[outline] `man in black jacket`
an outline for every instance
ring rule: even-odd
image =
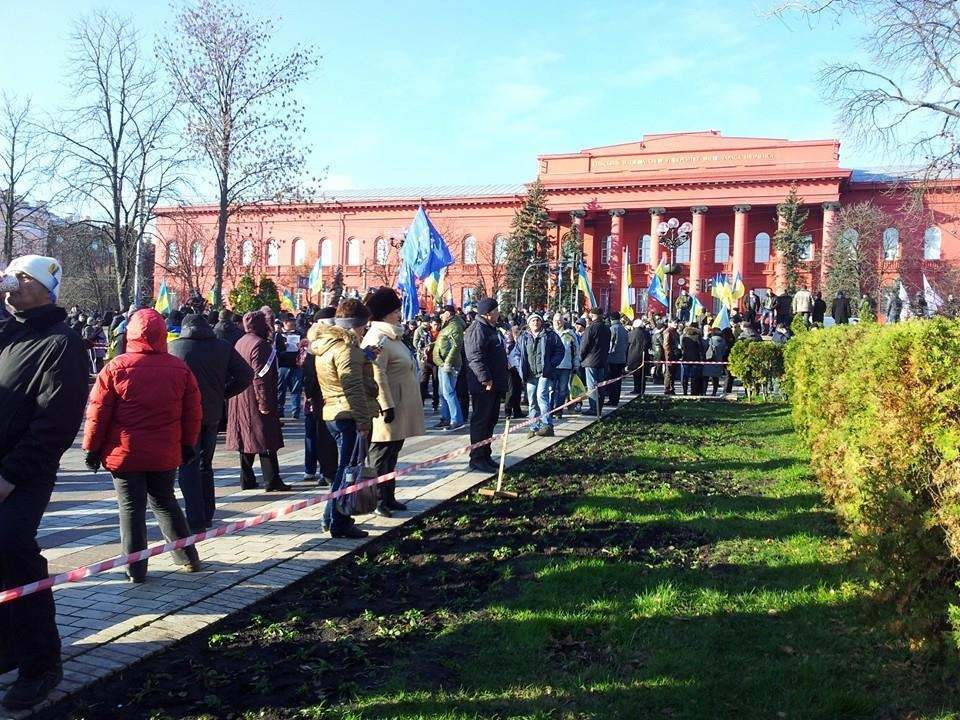
[[[47,564],[36,541],[37,530],[52,493],[61,456],[73,444],[81,423],[88,392],[88,367],[81,339],[65,325],[66,312],[56,305],[62,270],[55,259],[33,255],[15,259],[0,278],[17,287],[6,292],[5,301],[14,314],[0,324],[0,454],[0,589],[10,589],[48,577]],[[18,679],[2,700],[5,707],[14,710],[26,709],[42,701],[63,679],[53,593],[49,589],[0,605],[0,674],[19,668]]]
[[[216,337],[206,318],[199,314],[189,314],[182,320],[180,337],[169,345],[169,353],[184,361],[190,368],[196,378],[201,396],[202,417],[200,434],[193,459],[179,467],[178,482],[184,497],[186,516],[191,533],[199,533],[211,527],[215,511],[214,473],[212,465],[216,444],[218,427],[222,416],[225,400],[240,393],[253,382],[253,370],[229,343]]]
[[[223,340],[229,343],[231,347],[235,346],[237,342],[244,334],[243,330],[239,326],[233,313],[229,310],[220,310],[219,317],[219,321],[214,327],[214,333],[218,339]]]
[[[587,328],[583,336],[580,348],[581,367],[585,368],[586,378],[586,384],[589,395],[589,408],[581,414],[598,416],[602,413],[603,401],[603,393],[597,393],[596,388],[605,378],[608,357],[611,341],[611,330],[602,320],[602,311],[595,307],[590,310],[591,323]]]
[[[499,313],[497,301],[491,298],[484,298],[477,303],[477,317],[468,328],[464,337],[464,350],[467,364],[468,380],[473,406],[470,421],[470,444],[491,438],[499,416],[500,405],[506,392],[508,368],[504,344],[497,327]],[[496,472],[499,467],[492,460],[492,450],[489,443],[470,452],[470,468],[483,472]]]
[[[323,397],[316,370],[316,356],[308,352],[302,365],[303,391],[306,400],[304,418],[304,481],[316,481],[319,487],[331,486],[339,463],[337,444],[322,419]],[[315,325],[308,330],[307,337],[310,341],[315,340],[322,326],[334,324],[336,308],[331,306],[319,310],[314,316]],[[319,464],[320,478],[316,478]]]

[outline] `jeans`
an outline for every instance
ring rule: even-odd
[[[588,367],[585,368],[586,378],[586,386],[588,391],[589,407],[588,413],[592,414],[599,415],[602,411],[604,401],[603,392],[597,392],[596,387],[605,379],[605,368],[601,367],[594,368]]]
[[[305,446],[304,461],[304,470],[306,475],[316,475],[318,468],[323,478],[330,480],[335,476],[338,462],[336,444],[326,425],[320,418],[320,413],[309,411],[304,413],[304,427],[305,431],[304,442]]]
[[[503,400],[503,394],[494,390],[481,392],[472,393],[472,400],[473,410],[470,423],[470,443],[474,444],[492,437],[493,431],[499,418],[500,407]],[[470,450],[470,462],[476,462],[491,461],[492,455],[491,443]]]
[[[439,380],[441,396],[440,412],[442,420],[449,422],[451,426],[458,426],[464,423],[463,415],[458,397],[456,392],[456,388],[459,369],[455,368],[448,372],[441,368],[439,372]]]
[[[341,487],[346,467],[350,464],[356,443],[357,437],[357,428],[356,423],[353,419],[333,420],[326,423],[328,429],[336,444],[338,452],[338,462],[336,472],[331,487],[331,492],[335,492]],[[331,499],[326,502],[324,513],[324,524],[329,526],[331,533],[339,533],[345,530],[349,525],[350,520],[348,516],[342,514],[337,510],[335,500]]]
[[[148,500],[164,538],[169,542],[186,537],[190,534],[186,519],[174,496],[174,470],[119,473],[113,473],[113,483],[117,494],[122,550],[127,555],[147,548],[146,509]],[[199,559],[195,545],[172,552],[173,560],[180,566]],[[142,578],[147,574],[147,560],[129,564],[128,573],[131,577]]]
[[[302,388],[302,369],[298,367],[280,367],[278,370],[278,378],[277,382],[278,394],[278,410],[282,417],[285,413],[286,397],[289,389],[293,403],[293,418],[299,418],[301,410],[300,403]]]
[[[46,578],[48,574],[47,564],[35,539],[38,527],[49,502],[54,484],[53,477],[43,481],[35,479],[20,483],[0,506],[0,589],[9,589]],[[12,657],[18,662],[21,677],[35,677],[59,665],[61,644],[56,621],[53,591],[49,589],[0,605],[0,657]]]
[[[197,444],[195,448],[196,456],[192,462],[180,466],[178,473],[178,483],[183,495],[187,521],[191,533],[199,533],[208,528],[212,522],[215,512],[215,497],[214,474],[212,465],[217,441],[217,425],[202,425]]]
[[[569,385],[572,369],[556,369],[556,376],[553,381],[552,388],[551,408],[557,408],[566,403],[569,398]],[[560,416],[564,411],[562,410],[555,415]]]
[[[545,414],[545,417],[536,420],[531,427],[531,431],[539,430],[545,425],[549,427],[553,426],[552,416],[548,414],[551,409],[550,395],[554,380],[541,376],[534,376],[526,384],[527,393],[529,400],[528,418],[533,419]]]

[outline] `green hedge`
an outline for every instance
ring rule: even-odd
[[[930,635],[947,629],[952,604],[957,603],[957,581],[960,576],[960,356],[960,322],[938,319],[889,325],[862,323],[806,333],[790,341],[786,353],[786,389],[791,401],[796,428],[810,448],[813,468],[821,485],[851,533],[885,595],[903,611],[904,629],[913,635]]]
[[[730,372],[741,381],[750,399],[761,393],[764,397],[773,389],[774,381],[780,378],[784,371],[783,347],[769,341],[745,340],[738,340],[733,346],[728,358]]]

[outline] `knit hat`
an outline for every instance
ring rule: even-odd
[[[381,320],[388,315],[402,307],[402,300],[394,289],[389,287],[380,287],[370,293],[365,300],[365,304],[370,313],[371,319],[375,321]]]
[[[528,323],[532,320],[535,319],[540,320],[542,323],[543,319],[542,316],[538,313],[535,312],[528,315],[527,319]]]
[[[327,320],[331,320],[335,317],[336,311],[336,307],[330,306],[319,309],[314,316],[314,321]]]
[[[351,329],[365,326],[370,318],[370,311],[358,299],[351,298],[341,301],[336,311],[335,318],[335,324],[340,327]]]
[[[482,299],[477,303],[476,308],[477,313],[483,315],[489,313],[498,307],[498,303],[495,299],[487,297]]]
[[[44,286],[50,293],[54,302],[58,299],[62,274],[61,264],[55,259],[51,257],[35,255],[24,255],[13,260],[7,267],[3,274],[10,276],[14,276],[20,273],[26,274]]]

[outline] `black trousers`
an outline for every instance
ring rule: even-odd
[[[113,473],[113,481],[118,501],[122,552],[129,554],[147,548],[146,509],[148,500],[164,538],[169,542],[191,535],[186,519],[174,495],[175,470],[168,471]],[[172,553],[175,562],[182,565],[199,558],[195,545]],[[132,577],[144,578],[147,570],[147,560],[129,565],[128,574]]]
[[[280,479],[277,451],[265,453],[259,453],[262,474],[266,487],[275,487]],[[248,489],[256,486],[256,477],[253,470],[254,453],[240,452],[240,471],[242,488]]]
[[[622,379],[619,379],[607,386],[607,396],[608,402],[611,406],[615,406],[619,403],[622,386]],[[617,378],[623,374],[626,367],[624,363],[609,363],[606,378]]]
[[[492,437],[493,431],[499,419],[500,406],[503,400],[503,394],[492,390],[471,394],[473,405],[473,410],[470,421],[470,442],[473,444]],[[492,449],[490,443],[470,451],[470,462],[490,461],[492,457]]]
[[[458,375],[457,383],[455,389],[460,404],[464,422],[470,421],[470,399],[471,395],[469,391],[469,386],[467,380],[467,370],[465,366],[462,366]]]
[[[646,371],[647,371],[646,364],[642,363],[638,368],[634,370],[632,374],[633,378],[633,385],[634,393],[638,395],[645,394],[647,378]]]
[[[519,373],[516,369],[511,367],[508,373],[508,378],[505,409],[505,415],[508,417],[522,417],[521,401],[524,385]]]
[[[0,506],[0,588],[7,590],[48,577],[47,564],[36,541],[36,533],[52,492],[54,479],[20,483]],[[34,677],[60,664],[60,637],[57,630],[53,590],[46,590],[0,605],[0,658],[11,657],[16,660],[22,677]]]
[[[439,407],[439,377],[437,368],[433,365],[421,369],[420,378],[420,387],[422,403],[424,404],[427,397],[431,397],[433,410],[437,411]]]
[[[377,476],[391,472],[396,468],[400,452],[404,443],[403,439],[395,441],[371,442],[368,453],[368,462],[375,469]],[[379,497],[381,502],[395,502],[395,496],[396,480],[394,479],[379,484]]]
[[[202,532],[210,526],[214,517],[216,505],[213,463],[217,439],[217,429],[215,425],[202,425],[197,445],[195,447],[196,456],[193,461],[180,467],[178,473],[178,482],[183,496],[186,515],[191,532],[196,533]]]

